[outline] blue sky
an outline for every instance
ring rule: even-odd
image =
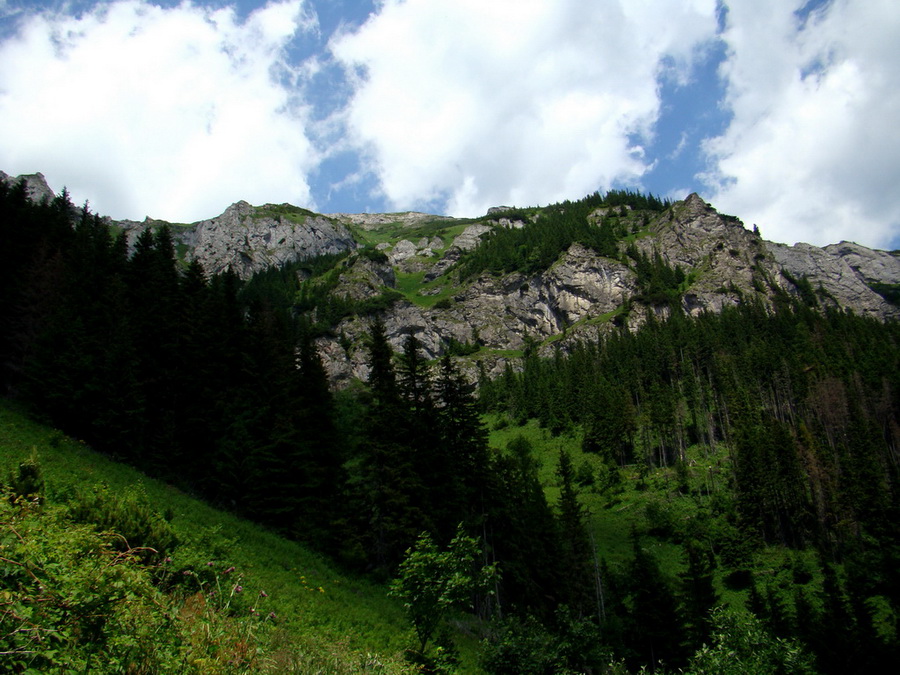
[[[481,216],[490,205],[538,205],[617,187],[638,189],[677,199],[695,190],[722,211],[736,215],[774,241],[825,244],[845,239],[881,248],[900,248],[900,58],[900,4],[892,0],[521,0],[328,0],[42,1],[0,0],[0,169],[12,174],[42,171],[55,189],[67,186],[75,199],[117,219],[153,217],[187,223],[219,214],[233,201],[289,202],[324,212],[421,210],[463,216]]]

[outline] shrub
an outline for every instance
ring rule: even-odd
[[[219,569],[225,563],[198,565],[199,575],[188,569],[177,571],[191,584],[164,593],[158,582],[161,569],[171,566],[166,560],[152,567],[142,563],[138,551],[117,549],[118,540],[86,523],[73,523],[68,508],[55,505],[40,507],[34,502],[9,503],[0,499],[0,596],[4,610],[0,614],[0,653],[3,672],[39,673],[88,672],[145,675],[156,673],[245,673],[259,666],[259,644],[277,617],[261,609],[268,595],[260,590],[245,591],[234,567]]]
[[[99,485],[90,490],[78,492],[69,505],[69,514],[77,522],[94,524],[99,530],[115,533],[114,546],[117,550],[134,552],[146,563],[158,562],[167,556],[179,543],[178,538],[168,521],[151,506],[147,497],[140,485],[126,490],[120,494],[114,494],[104,485]]]
[[[19,464],[15,473],[11,473],[9,479],[9,499],[13,502],[19,499],[30,501],[36,500],[39,504],[43,502],[44,494],[44,482],[42,472],[38,461],[36,452],[33,452],[30,458]]]
[[[0,617],[0,649],[4,654],[4,669],[13,672],[125,672],[135,673],[176,672],[180,669],[178,655],[181,646],[171,605],[153,585],[150,573],[130,553],[116,551],[109,540],[87,525],[71,524],[63,510],[55,507],[40,511],[31,504],[18,506],[1,503],[0,508],[0,543],[4,550],[3,572],[0,576],[0,594],[4,599],[4,610]]]

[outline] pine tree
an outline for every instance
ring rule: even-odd
[[[565,451],[561,451],[557,471],[560,482],[559,513],[558,517],[562,558],[560,561],[562,569],[567,571],[563,580],[564,588],[561,594],[564,603],[580,614],[590,613],[593,597],[591,579],[593,575],[593,552],[585,526],[586,511],[579,501],[575,481],[575,472],[570,455]]]
[[[720,602],[713,581],[715,566],[715,559],[711,551],[696,541],[690,540],[686,544],[685,549],[687,556],[688,568],[681,576],[681,606],[688,646],[691,652],[699,648],[709,637],[711,626],[711,610]]]
[[[632,612],[630,618],[629,642],[642,663],[649,663],[654,669],[664,662],[669,668],[683,662],[684,654],[681,646],[684,640],[683,630],[678,613],[676,601],[669,584],[663,576],[655,560],[643,547],[637,533],[632,532],[633,558],[628,576],[632,602]]]
[[[393,355],[382,322],[374,321],[369,342],[370,362],[369,388],[371,395],[365,421],[365,434],[360,448],[361,460],[361,475],[358,484],[362,522],[359,530],[363,535],[363,549],[369,552],[370,564],[383,571],[389,571],[399,562],[404,551],[411,545],[422,530],[433,531],[434,527],[422,506],[425,502],[423,482],[416,471],[415,450],[408,445],[406,436],[408,409],[403,400],[392,361]]]
[[[483,519],[488,481],[489,462],[487,432],[481,420],[472,389],[460,373],[448,354],[441,359],[439,376],[436,385],[436,397],[439,403],[437,426],[439,433],[438,447],[441,458],[436,461],[441,468],[442,477],[438,485],[442,514],[440,518],[442,533],[446,536],[453,522],[479,523]]]

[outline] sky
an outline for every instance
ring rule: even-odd
[[[900,249],[900,3],[890,0],[181,0],[0,0],[0,169],[12,175],[42,171],[55,191],[67,186],[75,202],[117,219],[192,222],[217,215],[234,202],[291,203],[323,213],[419,211],[467,217],[483,215],[491,205],[535,206],[624,187],[678,200],[693,192],[774,242],[824,244],[847,240],[882,249]]]

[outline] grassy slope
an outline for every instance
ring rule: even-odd
[[[244,587],[254,594],[266,590],[265,611],[274,611],[279,618],[276,641],[290,646],[291,658],[300,672],[401,672],[402,651],[410,642],[410,633],[400,604],[386,597],[385,588],[342,572],[333,564],[296,543],[285,540],[249,522],[217,510],[200,501],[95,452],[81,443],[30,420],[0,401],[0,475],[6,477],[11,469],[37,449],[50,497],[70,485],[88,486],[103,482],[116,491],[141,482],[150,500],[161,510],[169,508],[176,514],[171,523],[183,539],[224,537],[235,542],[227,551],[229,561],[243,573]]]
[[[88,486],[103,482],[116,491],[141,483],[152,503],[175,512],[172,524],[185,540],[226,538],[234,542],[227,550],[228,560],[243,573],[243,586],[255,595],[260,589],[269,593],[261,609],[277,613],[279,629],[273,639],[280,645],[286,645],[293,672],[355,673],[360,672],[405,673],[402,656],[412,637],[399,603],[387,598],[384,587],[344,573],[327,560],[296,543],[287,541],[249,522],[217,510],[177,490],[90,450],[87,446],[28,419],[4,402],[0,402],[0,476],[6,477],[11,469],[37,449],[50,497],[70,485]],[[603,490],[598,486],[581,488],[581,499],[589,514],[589,528],[601,556],[613,567],[626,566],[632,555],[631,527],[646,535],[649,528],[648,507],[655,502],[678,528],[692,521],[705,506],[706,485],[715,480],[722,486],[727,477],[728,463],[724,451],[706,456],[698,445],[688,450],[690,494],[679,494],[674,469],[658,469],[641,479],[635,467],[624,469],[620,490]],[[596,456],[582,453],[579,435],[553,437],[533,420],[521,427],[500,425],[498,416],[488,415],[491,445],[503,449],[514,436],[522,435],[531,442],[540,467],[539,476],[550,503],[556,505],[559,493],[556,469],[560,450],[568,450],[577,469],[586,463],[599,475],[600,464]],[[810,552],[789,552],[772,547],[755,552],[752,565],[755,578],[777,581]],[[643,536],[642,545],[652,551],[665,575],[674,580],[686,567],[681,547],[665,536]],[[477,672],[476,638],[457,632],[464,672]],[[720,567],[715,581],[723,603],[742,606],[747,592],[727,589]],[[818,587],[822,581],[814,574],[810,588]],[[464,629],[465,619],[456,625]]]
[[[633,556],[631,534],[633,526],[643,535],[642,546],[652,552],[664,574],[674,581],[687,567],[681,545],[673,543],[671,536],[652,530],[662,520],[670,526],[669,531],[687,531],[693,522],[710,511],[709,493],[724,493],[730,473],[730,461],[724,448],[707,454],[702,446],[693,446],[687,450],[689,494],[679,494],[675,468],[662,468],[651,471],[641,479],[637,466],[625,467],[619,489],[603,490],[600,485],[580,487],[580,499],[588,514],[588,527],[597,547],[598,555],[615,568],[626,566]],[[576,469],[586,462],[598,476],[602,465],[597,456],[582,452],[580,434],[554,437],[534,419],[522,426],[504,425],[499,416],[489,415],[486,419],[490,429],[490,444],[504,449],[509,441],[520,435],[530,441],[540,467],[539,478],[552,507],[558,503],[559,489],[556,471],[560,450],[568,451]],[[789,573],[790,568],[811,566],[815,556],[811,550],[790,552],[781,547],[764,547],[754,551],[750,565],[753,576],[763,584]],[[747,598],[746,590],[729,588],[725,581],[726,570],[720,567],[716,571],[715,582],[722,603],[742,608]],[[807,587],[811,590],[820,587],[821,579],[816,573]],[[655,519],[647,514],[653,511],[660,515]]]

